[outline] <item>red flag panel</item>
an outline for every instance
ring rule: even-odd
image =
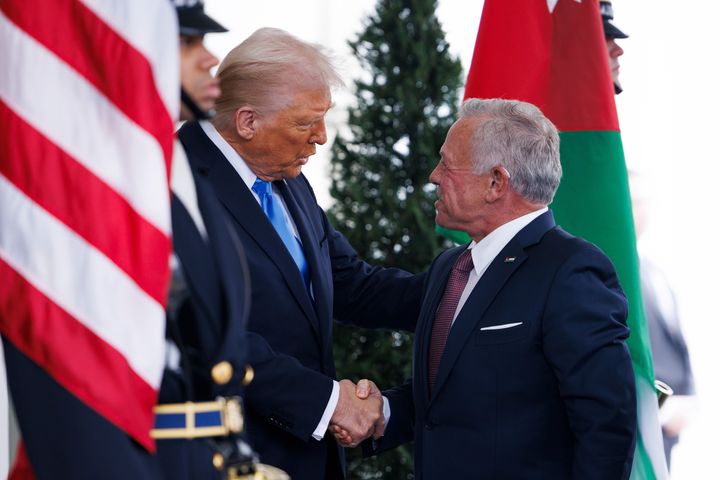
[[[537,105],[555,124],[562,131],[601,130],[619,130],[609,67],[609,63],[596,61],[607,58],[601,19],[596,1],[559,0],[551,12],[546,0],[486,0],[465,92],[465,98],[501,98],[522,100]]]

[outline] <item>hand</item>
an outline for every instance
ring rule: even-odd
[[[366,379],[361,379],[356,386],[356,396],[362,399],[366,399],[370,397],[376,397],[381,403],[381,416],[375,424],[373,439],[377,440],[384,435],[385,426],[385,418],[382,412],[383,398],[381,392],[373,381]]]
[[[340,393],[337,405],[333,414],[329,430],[333,433],[340,444],[345,447],[355,447],[362,441],[374,434],[376,425],[384,425],[384,419],[382,411],[383,406],[382,397],[378,389],[373,383],[366,380],[360,382],[360,392],[365,398],[359,398],[356,393],[356,386],[349,380],[343,380],[339,381]]]
[[[664,433],[669,436],[678,436],[692,420],[697,408],[696,397],[689,395],[671,395],[666,401],[660,410],[659,415],[660,422]]]
[[[382,394],[374,382],[366,379],[361,379],[355,387],[355,396],[360,400],[376,399],[380,404],[380,415],[373,425],[372,437],[376,440],[383,436],[385,428],[385,418],[382,412],[383,402]],[[333,434],[340,445],[344,447],[355,447],[361,441],[365,438],[353,438],[352,434],[341,426],[337,424],[332,424],[329,429]]]

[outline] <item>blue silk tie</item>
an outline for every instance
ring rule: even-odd
[[[259,196],[262,209],[270,221],[291,255],[297,266],[303,279],[307,291],[310,292],[309,268],[300,242],[293,233],[283,212],[283,209],[278,199],[273,195],[271,183],[257,178],[251,189]]]

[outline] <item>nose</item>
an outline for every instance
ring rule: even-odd
[[[616,43],[614,39],[609,39],[608,42],[608,49],[610,57],[615,58],[619,57],[624,54],[624,50]]]
[[[219,59],[215,56],[203,45],[202,47],[203,51],[202,58],[202,64],[205,69],[209,69],[219,64]]]
[[[315,124],[313,128],[312,134],[309,140],[309,143],[324,145],[327,141],[327,135],[325,123],[324,118]]]
[[[431,173],[429,177],[430,182],[436,185],[439,185],[440,181],[441,174],[440,171],[440,164],[438,163]]]
[[[617,49],[617,53],[616,56],[618,57],[623,55],[624,54],[624,50],[618,45],[616,44]]]

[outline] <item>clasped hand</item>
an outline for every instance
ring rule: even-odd
[[[359,381],[357,385],[346,379],[339,382],[340,391],[338,402],[332,417],[329,430],[335,437],[338,443],[344,447],[355,447],[361,442],[371,436],[376,440],[383,435],[385,427],[385,419],[383,413],[383,401],[381,392],[372,381],[364,379]]]

